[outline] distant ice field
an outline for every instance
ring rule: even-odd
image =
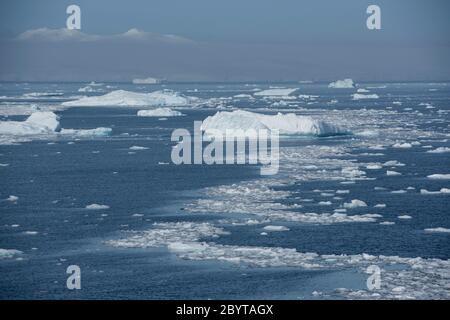
[[[381,299],[450,298],[450,179],[450,114],[450,83],[357,83],[352,87],[337,88],[323,83],[169,83],[149,85],[113,83],[0,83],[0,298],[130,298],[134,299],[211,298],[339,299],[358,298]],[[251,117],[256,112],[263,121],[254,125],[273,126],[283,129],[284,121],[291,121],[280,143],[280,169],[277,175],[262,177],[256,165],[173,165],[170,158],[172,131],[177,128],[193,129],[193,122],[216,116],[212,125],[221,128],[240,125],[233,115]],[[70,263],[81,266],[83,290],[67,291],[65,270]],[[366,267],[376,265],[382,269],[380,290],[368,291]],[[340,128],[324,136],[315,127]],[[291,130],[293,124],[303,130]]]

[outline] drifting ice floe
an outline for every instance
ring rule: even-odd
[[[254,93],[254,96],[266,96],[270,97],[271,96],[281,97],[288,96],[294,92],[298,90],[298,88],[278,88],[274,89],[270,89],[264,90],[257,92]]]
[[[354,88],[354,83],[352,79],[345,79],[343,80],[338,80],[334,82],[332,82],[327,86],[330,88],[344,89],[347,88]]]
[[[292,248],[252,246],[223,245],[212,242],[203,242],[203,238],[216,238],[230,233],[209,223],[181,222],[174,223],[155,223],[153,229],[137,232],[133,232],[126,238],[106,241],[106,243],[115,247],[130,248],[142,248],[165,247],[180,258],[190,260],[216,260],[235,264],[262,268],[269,267],[289,267],[307,269],[323,269],[330,270],[355,269],[364,274],[369,266],[376,265],[382,268],[382,287],[375,292],[366,290],[337,289],[333,292],[324,294],[325,296],[336,295],[349,298],[374,299],[448,299],[450,295],[448,288],[450,281],[450,264],[449,260],[414,258],[406,258],[395,256],[375,256],[364,253],[352,255],[322,255],[311,252],[300,252]]]
[[[17,255],[21,255],[23,252],[18,250],[12,249],[1,249],[0,247],[0,259],[13,258],[17,256]]]
[[[273,130],[278,130],[281,135],[305,135],[328,136],[350,133],[348,131],[338,126],[319,120],[304,116],[299,116],[293,113],[285,114],[279,113],[276,115],[267,115],[240,110],[236,110],[231,112],[217,112],[215,115],[207,117],[202,124],[202,128],[206,133],[217,130],[224,134],[228,129],[231,135],[239,135],[239,130],[245,131],[251,129],[258,130],[262,129]]]
[[[427,178],[437,180],[450,180],[450,174],[431,174],[433,175],[428,175]]]
[[[135,84],[141,84],[139,85],[146,84],[158,84],[162,81],[156,78],[149,77],[147,78],[137,78],[132,80],[132,83]]]
[[[155,109],[152,109],[140,110],[137,112],[137,116],[144,117],[168,117],[181,116],[185,115],[178,111],[170,109],[171,108],[159,108]]]
[[[186,106],[198,102],[199,98],[184,96],[176,92],[166,90],[147,93],[141,93],[122,90],[116,90],[101,96],[84,97],[78,100],[65,102],[61,104],[64,106],[87,106],[96,107],[103,106],[107,107],[116,106],[152,106],[156,107],[161,106]]]
[[[450,152],[450,148],[448,147],[438,147],[438,148],[431,150],[425,151],[428,153],[446,153]]]
[[[97,204],[93,203],[95,204],[86,205],[86,207],[84,208],[91,210],[103,210],[111,208],[107,205]]]
[[[362,94],[356,93],[352,95],[352,99],[354,100],[371,99],[377,99],[380,97],[376,94]]]
[[[428,228],[424,229],[425,232],[429,232],[442,233],[450,233],[450,229],[441,227],[436,227],[438,228]]]
[[[102,136],[109,135],[112,131],[112,129],[103,127],[92,129],[64,129],[60,127],[59,116],[52,112],[43,112],[41,111],[32,113],[25,121],[0,121],[0,136],[6,137],[5,143],[9,143],[14,140],[15,137],[34,137],[32,136],[47,137],[57,135],[73,135],[82,137],[91,136]]]

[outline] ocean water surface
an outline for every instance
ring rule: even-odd
[[[117,83],[0,83],[0,299],[257,299],[450,298],[450,83],[422,83],[359,83],[356,88],[335,89],[324,83],[170,83],[147,86]],[[258,165],[176,165],[171,162],[172,133],[177,127],[192,130],[194,121],[200,121],[219,112],[231,112],[239,109],[269,115],[289,113],[310,117],[346,129],[347,134],[320,136],[308,134],[282,136],[280,143],[280,170],[275,176],[261,176]],[[35,112],[52,112],[60,118],[57,130],[42,128],[43,122],[2,128],[9,121],[23,122]],[[69,290],[66,286],[68,265],[78,265],[81,271],[82,290]],[[184,114],[180,116],[137,117],[137,110],[167,108]],[[381,269],[381,288],[374,290],[367,289],[368,267],[374,265]],[[278,94],[273,89],[298,89]],[[158,91],[149,97],[143,94]]]

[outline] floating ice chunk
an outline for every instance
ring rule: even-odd
[[[94,137],[99,136],[97,137],[107,136],[111,135],[113,129],[104,127],[98,127],[100,128],[88,129],[61,129],[60,134],[63,135],[72,135],[80,137]]]
[[[289,231],[290,229],[284,226],[279,226],[271,225],[267,225],[269,226],[265,226],[263,229],[267,231],[275,232],[280,231]]]
[[[438,148],[431,150],[425,151],[428,153],[446,153],[450,152],[450,148],[448,147],[438,147]]]
[[[147,77],[149,78],[137,78],[132,80],[133,85],[134,84],[138,84],[140,85],[145,84],[158,84],[162,81],[161,80],[151,77]]]
[[[357,88],[357,93],[367,93],[371,91],[368,90],[363,88],[359,88],[358,90]]]
[[[271,130],[278,130],[280,134],[295,135],[305,135],[328,136],[346,134],[350,132],[338,126],[319,120],[304,116],[299,116],[293,113],[285,114],[279,113],[276,115],[268,115],[240,110],[236,110],[231,112],[217,112],[215,115],[207,117],[202,124],[202,129],[207,133],[212,131],[213,135],[216,130],[223,133],[230,132],[231,135],[238,136],[241,131],[241,134],[247,130],[252,129],[257,131],[262,129]]]
[[[393,194],[403,194],[408,192],[405,190],[399,189],[401,190],[394,190],[390,192]]]
[[[345,203],[344,202],[343,207],[349,209],[360,207],[367,207],[367,205],[364,201],[356,199],[352,199],[350,203]]]
[[[91,210],[103,210],[111,208],[107,205],[99,204],[94,204],[96,203],[87,205],[86,206],[85,208]]]
[[[18,255],[24,254],[23,253],[23,252],[19,250],[11,249],[1,249],[0,247],[0,259],[14,258],[15,257]]]
[[[59,120],[59,116],[52,112],[34,112],[24,121],[0,121],[0,135],[12,135],[16,136],[25,135],[35,135],[53,133],[60,129]]]
[[[11,195],[6,199],[4,200],[12,202],[17,202],[19,198],[17,196]]]
[[[65,102],[61,105],[68,106],[129,106],[183,106],[192,104],[198,102],[198,98],[184,96],[178,93],[171,91],[157,91],[149,93],[140,93],[122,90],[116,90],[101,96],[85,97],[77,100]]]
[[[442,188],[438,191],[429,191],[425,189],[421,189],[420,192],[421,194],[426,195],[443,194],[448,194],[450,193],[450,189],[446,188]]]
[[[425,232],[436,233],[450,233],[450,229],[448,228],[439,227],[435,228],[428,228],[424,229]]]
[[[181,116],[185,115],[178,111],[170,109],[171,108],[159,108],[155,109],[152,109],[140,110],[137,112],[137,116],[142,117],[168,117]]]
[[[381,222],[378,224],[383,225],[393,225],[396,223],[394,222],[388,221],[385,221]]]
[[[410,143],[397,143],[391,146],[394,148],[404,148],[402,149],[411,148],[412,146],[412,144]]]
[[[370,164],[365,167],[370,170],[374,170],[381,169],[382,167],[381,165],[377,164]]]
[[[392,161],[388,161],[383,164],[383,166],[404,166],[406,165],[396,160],[390,160]]]
[[[352,99],[354,100],[371,99],[377,99],[380,97],[376,94],[362,94],[356,93],[352,95]]]
[[[386,204],[377,204],[373,207],[378,208],[386,208]]]
[[[332,202],[330,201],[321,201],[317,204],[319,205],[326,206],[332,205]]]
[[[128,149],[133,150],[145,150],[149,149],[147,147],[139,146],[132,146]]]
[[[411,219],[413,218],[409,215],[400,215],[396,218],[401,219]]]
[[[27,235],[36,235],[39,233],[36,231],[25,231],[24,234]]]
[[[402,175],[402,174],[396,171],[387,170],[386,173],[387,176],[398,176]]]
[[[450,174],[431,174],[433,175],[428,175],[427,178],[437,180],[449,180],[450,178]]]
[[[339,89],[348,88],[354,88],[354,83],[352,79],[347,78],[347,79],[342,80],[338,80],[334,82],[332,82],[327,86],[330,88],[335,88]]]
[[[298,88],[277,88],[275,89],[270,89],[264,90],[257,92],[254,93],[254,96],[288,96],[298,90]]]

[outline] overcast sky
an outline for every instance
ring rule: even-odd
[[[450,80],[450,0],[344,0],[138,0],[118,1],[96,0],[77,1],[53,0],[1,0],[0,5],[0,80],[47,81],[128,81],[137,77],[154,76],[174,81],[331,80],[348,77],[358,80]],[[81,31],[74,34],[66,31],[66,6],[77,3],[81,8]],[[366,8],[370,3],[381,7],[381,30],[368,30],[366,26]]]

